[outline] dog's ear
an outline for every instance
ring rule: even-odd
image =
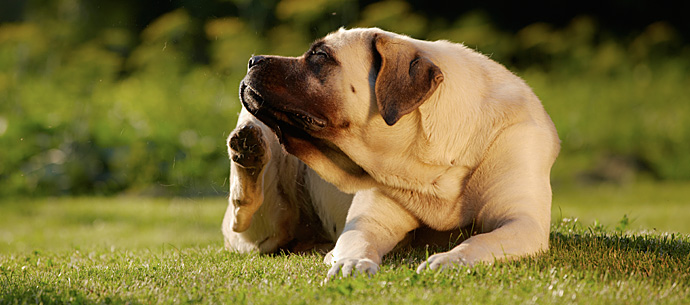
[[[375,34],[373,41],[375,63],[380,59],[380,67],[375,83],[375,94],[379,111],[386,123],[390,126],[394,124],[403,116],[415,110],[427,99],[431,96],[443,80],[443,73],[431,60],[421,55],[418,49],[410,42],[399,38],[391,37],[385,34]]]

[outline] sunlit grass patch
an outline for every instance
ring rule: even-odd
[[[378,275],[324,281],[328,268],[319,254],[282,254],[266,255],[229,253],[223,249],[219,225],[226,205],[225,199],[187,199],[119,197],[115,198],[71,198],[7,201],[0,203],[0,304],[11,303],[122,303],[329,304],[420,304],[474,303],[485,304],[606,304],[619,303],[642,304],[687,304],[690,300],[690,235],[637,230],[637,218],[630,217],[626,223],[622,206],[636,207],[656,196],[654,191],[643,197],[644,192],[659,189],[671,201],[681,198],[683,188],[679,185],[653,186],[640,185],[618,197],[613,187],[557,190],[553,206],[560,205],[562,217],[554,217],[549,252],[516,261],[416,274],[416,267],[429,255],[449,248],[415,248],[386,255]],[[601,210],[598,223],[583,220],[582,212]],[[599,207],[596,202],[609,202]]]
[[[162,303],[295,304],[337,304],[368,303],[372,304],[465,303],[497,304],[520,303],[547,304],[602,304],[621,303],[644,304],[686,304],[690,299],[690,244],[687,235],[623,235],[618,233],[602,232],[565,223],[554,227],[550,252],[518,261],[476,266],[472,268],[461,267],[437,272],[415,273],[416,264],[425,258],[425,249],[419,249],[386,257],[377,275],[323,281],[327,268],[318,254],[290,255],[286,254],[266,255],[229,253],[216,246],[141,250],[105,249],[99,248],[0,255],[0,303]]]
[[[203,199],[119,197],[102,198],[87,197],[89,198],[55,198],[0,200],[0,252],[29,251],[36,249],[57,250],[94,247],[136,249],[157,249],[163,247],[186,247],[195,245],[221,244],[220,224],[227,203],[223,198]]]
[[[610,230],[637,231],[676,232],[690,234],[690,224],[687,217],[690,213],[690,182],[660,182],[641,181],[641,182],[618,185],[614,184],[595,184],[587,186],[559,185],[554,186],[554,192],[552,208],[552,221],[557,222],[564,218],[577,218],[584,226],[597,225],[602,226]]]

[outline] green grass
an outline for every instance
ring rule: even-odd
[[[554,186],[554,191],[552,207],[552,220],[556,221],[565,217],[577,217],[584,225],[601,225],[611,230],[619,226],[625,216],[629,220],[628,225],[623,225],[622,229],[637,231],[677,232],[690,235],[690,222],[687,217],[690,213],[690,182],[651,182],[647,181],[621,185],[609,184],[600,184],[588,186]]]
[[[551,253],[536,258],[475,268],[416,274],[414,269],[424,256],[423,251],[395,255],[386,259],[380,272],[377,276],[321,282],[326,270],[319,255],[284,255],[266,256],[229,254],[215,246],[180,249],[142,250],[134,251],[84,250],[58,252],[36,252],[2,257],[0,265],[0,303],[167,303],[286,304],[326,304],[457,303],[502,304],[525,303],[549,304],[556,303],[602,304],[621,303],[651,304],[686,303],[690,300],[688,252],[690,248],[687,237],[631,237],[587,233],[555,232],[553,236]]]
[[[31,251],[35,249],[62,250],[85,247],[97,247],[121,249],[157,249],[163,247],[171,247],[182,248],[191,246],[219,244],[221,238],[220,225],[227,203],[223,198],[206,199],[157,199],[133,197],[92,198],[75,198],[4,200],[0,202],[0,253]]]
[[[554,222],[551,238],[551,249],[548,253],[514,262],[418,274],[413,271],[428,254],[441,249],[414,249],[395,253],[384,258],[380,273],[372,277],[360,277],[323,282],[327,269],[318,254],[294,255],[240,255],[223,251],[219,226],[225,207],[225,199],[152,199],[127,197],[107,198],[71,198],[0,201],[0,304],[103,303],[147,304],[152,303],[297,304],[445,304],[449,303],[496,304],[688,304],[690,300],[690,236],[685,233],[661,233],[664,222],[676,231],[687,232],[681,220],[683,196],[689,185],[643,183],[625,188],[610,186],[586,187],[556,187],[554,198]],[[626,213],[632,223],[622,221]],[[568,218],[559,222],[558,214]]]

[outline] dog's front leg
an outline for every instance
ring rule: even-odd
[[[435,254],[419,266],[418,272],[428,269],[442,269],[460,265],[471,266],[481,262],[490,263],[499,260],[510,260],[541,253],[548,250],[549,242],[550,218],[552,196],[549,176],[549,172],[557,151],[557,146],[543,145],[554,143],[552,134],[532,129],[532,125],[515,125],[494,140],[494,145],[498,151],[490,151],[467,185],[468,189],[480,195],[472,199],[482,205],[476,218],[480,234],[473,236],[447,252]]]
[[[534,255],[548,250],[548,237],[549,231],[540,222],[527,215],[520,215],[507,221],[500,227],[492,231],[471,237],[449,251],[432,255],[416,269],[418,274],[427,269],[433,270],[451,268],[458,266],[472,266],[481,262],[490,264],[495,261],[515,259],[529,255]]]
[[[394,248],[405,236],[408,232],[420,226],[418,220],[397,203],[376,189],[370,189],[356,193],[348,213],[346,224],[342,233],[338,238],[335,248],[326,256],[325,262],[332,265],[328,273],[328,278],[334,278],[340,270],[343,276],[348,276],[354,272],[373,274],[377,272],[383,256]]]

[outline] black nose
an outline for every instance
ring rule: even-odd
[[[264,56],[252,56],[249,60],[248,65],[248,69],[249,69],[258,64],[262,61],[266,59],[265,58]]]

